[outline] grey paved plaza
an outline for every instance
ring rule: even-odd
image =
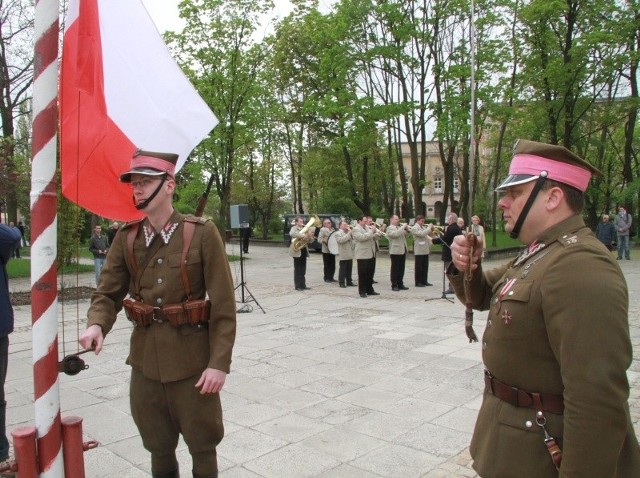
[[[274,478],[473,477],[468,448],[483,388],[480,344],[469,344],[463,331],[464,306],[441,299],[442,279],[440,256],[432,256],[429,277],[434,287],[413,288],[413,256],[409,254],[405,279],[409,291],[393,292],[389,282],[389,256],[382,254],[377,261],[376,277],[379,296],[360,299],[356,288],[343,288],[322,281],[322,256],[314,253],[308,260],[307,283],[312,289],[301,293],[294,290],[292,261],[284,247],[251,245],[245,264],[246,302],[237,308],[253,308],[251,312],[238,314],[237,338],[232,366],[222,397],[226,435],[218,450],[220,476],[231,478]],[[100,446],[84,454],[87,478],[112,477],[139,478],[150,477],[150,461],[130,415],[128,397],[129,367],[125,364],[131,325],[121,316],[99,356],[88,354],[81,356],[90,367],[76,376],[59,375],[61,414],[83,416],[85,438],[99,441]],[[16,306],[16,330],[11,336],[9,371],[7,381],[8,429],[34,424],[31,317],[30,306]],[[635,359],[628,373],[631,385],[631,411],[637,434],[640,430],[640,259],[620,262],[629,285],[631,333]],[[78,331],[83,330],[88,301],[80,300],[58,305],[60,354],[76,352]],[[178,450],[182,476],[191,476],[191,459],[183,441]],[[10,281],[11,291],[29,290],[29,280]],[[475,329],[479,335],[484,328],[485,313],[475,312]],[[93,285],[93,274],[82,274],[79,285]],[[231,265],[236,284],[240,282],[240,262]],[[64,286],[76,286],[76,277],[64,277]],[[226,251],[239,255],[237,244],[229,244]],[[487,262],[487,268],[506,261],[502,259]],[[249,291],[266,312],[249,300]]]

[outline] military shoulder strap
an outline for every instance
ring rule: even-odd
[[[183,248],[181,258],[181,277],[185,291],[187,295],[187,300],[191,300],[191,290],[187,267],[187,257],[189,248],[195,232],[195,222],[187,220],[183,221]]]

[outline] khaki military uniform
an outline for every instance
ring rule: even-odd
[[[471,443],[473,466],[481,477],[626,477],[640,477],[640,455],[628,408],[629,386],[626,374],[632,359],[628,320],[628,290],[621,271],[606,249],[593,235],[579,216],[574,216],[550,228],[521,256],[503,267],[484,272],[481,267],[474,272],[471,290],[474,309],[489,310],[486,327],[482,340],[483,361],[488,371],[500,382],[530,392],[559,395],[564,399],[564,413],[544,412],[548,433],[557,439],[563,453],[560,473],[556,470],[543,441],[545,432],[536,423],[535,409],[510,404],[485,391]],[[464,302],[463,275],[450,269],[449,277],[459,298]]]
[[[193,216],[189,218],[174,212],[164,233],[169,238],[166,244],[162,234],[157,234],[147,248],[144,230],[145,221],[140,222],[133,246],[133,252],[139,268],[139,289],[136,285],[127,250],[127,237],[132,224],[124,225],[115,237],[108,254],[98,290],[94,292],[88,314],[88,325],[99,324],[105,336],[111,331],[124,298],[129,294],[138,300],[158,307],[183,302],[187,299],[180,268],[183,245],[184,219],[197,223],[187,256],[186,263],[193,300],[208,297],[212,304],[208,323],[175,327],[166,322],[154,322],[148,327],[134,326],[131,335],[130,350],[127,362],[132,368],[131,403],[134,419],[138,425],[146,448],[155,456],[166,453],[171,455],[177,442],[177,433],[181,431],[193,453],[212,453],[215,462],[215,446],[222,438],[223,433],[221,412],[218,394],[200,395],[199,390],[193,386],[203,371],[209,367],[229,373],[236,330],[236,311],[233,284],[223,241],[214,223]],[[155,390],[166,390],[170,405],[177,407],[162,414],[151,400],[155,393],[147,390],[155,384],[159,384]]]

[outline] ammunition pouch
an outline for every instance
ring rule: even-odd
[[[191,300],[175,304],[168,304],[161,307],[158,307],[128,298],[123,301],[123,305],[127,318],[136,325],[144,327],[151,325],[154,321],[160,324],[167,322],[174,327],[178,327],[184,325],[196,325],[208,322],[210,317],[211,304],[209,300]]]

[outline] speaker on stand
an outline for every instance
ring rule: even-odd
[[[250,291],[246,285],[245,278],[244,259],[242,243],[240,246],[240,272],[241,278],[240,283],[236,286],[234,290],[240,289],[241,302],[245,305],[236,311],[239,312],[250,312],[251,310],[246,305],[249,302],[255,302],[258,307],[266,314],[265,311]],[[231,228],[234,229],[242,229],[241,230],[249,228],[249,214],[247,205],[230,205],[230,212]],[[240,235],[242,237],[242,230]]]

